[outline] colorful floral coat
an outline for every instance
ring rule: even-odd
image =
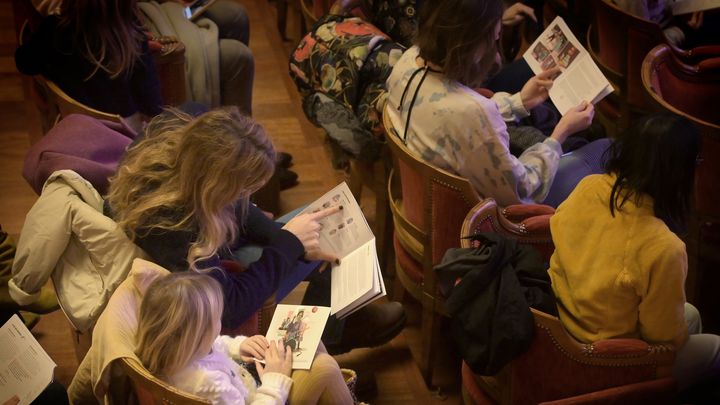
[[[377,158],[384,130],[382,126],[381,114],[386,100],[385,82],[394,64],[402,54],[405,48],[392,42],[389,37],[373,25],[358,18],[327,15],[318,21],[302,40],[291,56],[289,66],[290,74],[303,98],[303,108],[308,118],[315,124],[324,128],[332,139],[338,142],[345,151],[356,157],[371,160]]]

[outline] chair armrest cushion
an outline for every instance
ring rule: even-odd
[[[596,356],[607,357],[622,357],[636,355],[643,355],[647,353],[650,348],[649,344],[643,340],[635,339],[605,339],[586,345],[589,354]]]

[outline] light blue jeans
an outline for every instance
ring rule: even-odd
[[[673,375],[678,382],[678,387],[680,391],[713,378],[720,378],[720,336],[711,334],[702,334],[702,325],[699,312],[693,305],[685,303],[685,316],[688,327],[689,337],[684,346],[677,350],[675,362],[673,366]]]
[[[566,199],[582,179],[591,174],[597,174],[604,173],[604,156],[605,152],[612,142],[609,138],[604,138],[592,142],[573,151],[563,154],[560,159],[559,166],[547,196],[543,203],[551,206],[556,207]]]

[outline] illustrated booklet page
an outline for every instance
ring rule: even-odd
[[[535,74],[559,65],[561,72],[555,79],[549,93],[550,98],[560,113],[564,115],[567,111],[585,101],[595,104],[613,91],[613,87],[594,62],[591,56],[575,37],[561,17],[556,17],[548,26],[548,27],[528,49],[523,57]]]
[[[24,405],[29,404],[37,398],[52,381],[54,369],[56,365],[30,332],[23,322],[17,315],[13,315],[0,329],[0,389],[0,403],[4,403],[14,395],[18,396],[19,400],[18,405]]]
[[[293,352],[293,369],[310,369],[327,321],[330,314],[330,308],[319,306],[290,305],[278,304],[266,335],[267,341],[280,341]]]
[[[333,254],[340,258],[340,264],[332,264],[331,283],[331,314],[342,319],[382,296],[387,295],[377,254],[375,238],[358,204],[347,185],[344,181],[304,209],[303,213],[317,212],[326,208],[339,205],[343,207],[339,212],[324,218],[320,222],[322,226],[320,233],[320,247],[325,251]]]

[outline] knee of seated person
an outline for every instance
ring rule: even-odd
[[[228,69],[239,70],[254,69],[254,59],[251,49],[241,42],[233,39],[222,39],[219,41],[220,57],[221,69]]]
[[[689,303],[685,303],[684,310],[685,319],[688,325],[688,334],[697,334],[702,333],[702,327],[701,316],[698,309]]]
[[[312,364],[311,373],[314,375],[327,375],[340,374],[340,369],[338,363],[330,354],[318,352],[315,357]]]

